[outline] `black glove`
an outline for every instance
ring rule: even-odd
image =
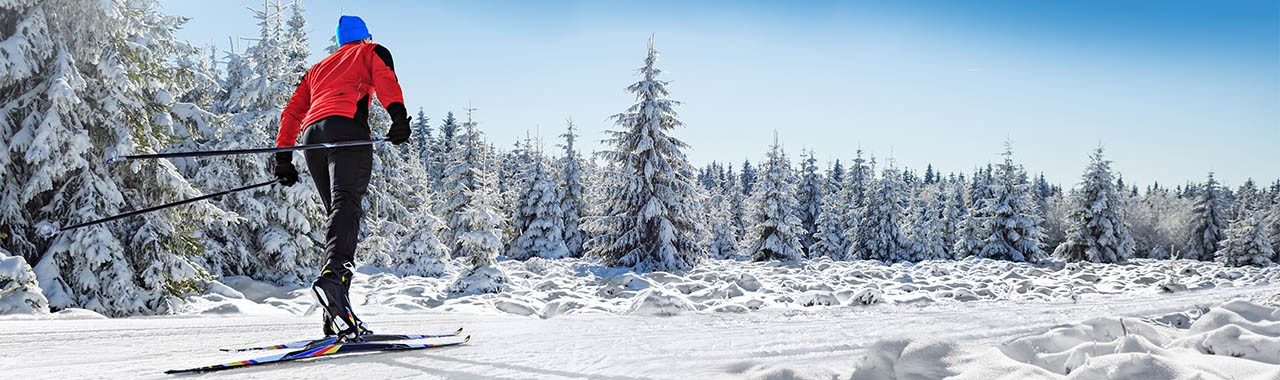
[[[392,124],[385,138],[394,144],[402,144],[408,141],[411,135],[410,122],[411,118],[407,116],[407,112],[403,104],[397,102],[385,107],[392,119]]]
[[[278,152],[275,156],[275,168],[274,172],[276,179],[278,179],[283,186],[292,186],[298,182],[298,173],[292,162],[292,152]]]
[[[408,141],[411,135],[410,122],[411,117],[407,117],[397,121],[393,121],[391,126],[386,136],[386,139],[394,144],[402,144]]]

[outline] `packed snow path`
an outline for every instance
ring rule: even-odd
[[[197,375],[201,378],[327,378],[335,374],[370,374],[377,378],[638,379],[696,378],[747,378],[793,374],[805,378],[846,378],[854,371],[860,351],[880,339],[908,336],[926,336],[962,342],[997,345],[1018,337],[1044,332],[1055,326],[1103,316],[1155,316],[1215,305],[1232,298],[1263,300],[1280,293],[1280,284],[1243,287],[1221,287],[1199,291],[1138,296],[1112,295],[1060,302],[985,301],[762,310],[750,313],[687,313],[670,317],[618,315],[570,315],[547,319],[510,315],[472,315],[431,311],[370,316],[370,322],[383,332],[445,331],[463,325],[474,339],[467,345],[430,351],[373,354],[323,359]],[[277,316],[179,317],[150,318],[21,320],[0,321],[0,370],[9,378],[173,378],[162,371],[260,356],[254,353],[221,353],[216,349],[285,342],[316,335],[318,317]]]

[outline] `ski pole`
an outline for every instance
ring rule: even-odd
[[[203,200],[218,197],[229,194],[242,191],[274,184],[281,181],[277,179],[270,181],[242,187],[167,204],[152,207],[125,213],[97,220],[60,228],[56,225],[47,221],[41,222],[37,224],[37,235],[46,239],[50,238],[60,233],[85,227],[134,216]]]
[[[340,142],[298,145],[287,147],[259,148],[240,149],[209,151],[178,152],[132,155],[121,155],[113,148],[108,150],[106,154],[106,163],[111,164],[120,161],[138,159],[173,158],[186,157],[198,157],[213,156],[281,152],[307,150],[325,148],[334,148],[375,144],[387,140],[383,139],[344,141]]]

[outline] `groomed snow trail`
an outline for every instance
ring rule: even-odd
[[[364,374],[372,378],[527,379],[619,379],[752,378],[762,374],[793,373],[812,378],[847,378],[853,371],[859,351],[877,340],[896,337],[922,336],[995,346],[1018,337],[1044,332],[1055,326],[1103,316],[1156,316],[1217,304],[1233,298],[1263,300],[1280,293],[1280,284],[1246,287],[1224,287],[1183,293],[1142,295],[1092,295],[1075,302],[1040,302],[992,301],[898,304],[802,309],[770,309],[749,313],[687,313],[671,317],[611,315],[569,315],[548,319],[507,315],[474,315],[427,312],[376,315],[368,318],[380,333],[445,331],[462,325],[473,338],[468,345],[427,351],[371,354],[311,360],[182,377],[283,379],[288,378],[329,378],[336,374]],[[318,333],[318,317],[206,316],[109,319],[0,320],[0,373],[11,379],[75,378],[96,379],[136,378],[153,379],[174,378],[162,371],[253,358],[262,353],[222,353],[216,349],[275,343],[313,337]]]

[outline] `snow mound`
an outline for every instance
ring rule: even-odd
[[[696,306],[687,298],[678,292],[673,291],[661,288],[654,288],[646,291],[637,297],[635,301],[626,314],[654,315],[655,316],[670,316],[677,315],[683,312],[697,310]]]
[[[1170,316],[1153,319],[1115,317],[1096,318],[1012,341],[997,348],[968,346],[925,338],[905,338],[882,341],[873,344],[861,358],[852,378],[865,379],[1096,379],[1100,378],[1167,379],[1280,379],[1280,310],[1242,300],[1232,300],[1201,314],[1199,310],[1177,314],[1181,316],[1195,315],[1195,320],[1186,328],[1171,327],[1157,321]]]

